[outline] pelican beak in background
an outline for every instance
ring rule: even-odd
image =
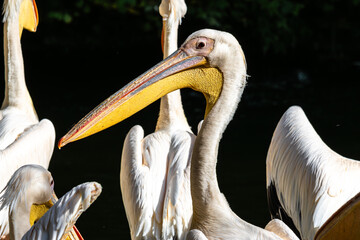
[[[37,205],[38,204],[34,204],[31,206],[30,215],[30,222],[31,226],[37,222],[54,204],[56,201],[55,199],[57,199],[55,195],[53,194],[52,198],[47,202],[46,203]]]
[[[222,87],[223,80],[222,73],[216,68],[210,67],[206,56],[213,50],[214,40],[203,37],[191,39],[171,55],[131,82],[115,93],[99,105],[82,119],[63,137],[59,140],[58,147],[60,148],[71,142],[81,139],[103,130],[122,121],[149,105],[163,96],[175,90],[183,88],[190,88],[204,93],[207,103],[205,115],[210,111],[220,94]],[[204,41],[199,45],[197,42]]]
[[[35,0],[23,0],[20,6],[19,23],[19,28],[20,38],[24,27],[25,29],[34,32],[37,30],[39,19],[37,7]]]

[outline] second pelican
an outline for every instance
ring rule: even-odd
[[[192,206],[190,190],[190,160],[195,136],[192,132],[186,120],[181,102],[180,89],[161,97],[160,112],[155,132],[141,138],[132,138],[132,136],[145,135],[141,126],[132,127],[124,141],[121,161],[120,182],[123,202],[130,229],[131,239],[184,239],[189,229],[192,215]],[[168,56],[177,49],[177,33],[181,18],[186,14],[186,6],[184,0],[162,0],[159,11],[163,18],[163,25],[162,38],[164,58]]]

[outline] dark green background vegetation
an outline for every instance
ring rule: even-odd
[[[326,57],[338,58],[353,54],[359,47],[352,49],[359,42],[360,34],[359,24],[360,0],[305,1],[275,0],[225,0],[221,1],[211,0],[206,1],[196,0],[191,0],[186,2],[189,7],[185,19],[195,24],[191,26],[203,26],[220,29],[241,36],[247,44],[265,54],[285,54],[290,51],[300,53],[305,49],[309,52],[318,53]],[[97,34],[107,34],[109,28],[114,30],[132,28],[136,28],[139,35],[160,32],[161,22],[157,13],[159,1],[151,0],[78,0],[74,1],[43,1],[38,3],[40,12],[47,11],[41,15],[42,24],[56,26],[63,22],[69,28],[83,21],[89,21],[93,23],[89,28]],[[103,44],[102,39],[93,38],[85,40],[84,44]],[[113,34],[120,34],[125,31],[117,31]],[[118,20],[110,25],[111,20]],[[127,19],[132,19],[131,24]]]

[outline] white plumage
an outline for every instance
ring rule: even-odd
[[[39,121],[33,105],[32,100],[26,86],[24,74],[24,69],[20,38],[22,26],[19,22],[20,12],[21,5],[25,2],[27,4],[35,4],[35,1],[23,0],[5,0],[4,5],[4,46],[5,80],[5,94],[3,103],[0,112],[0,189],[3,189],[13,173],[21,166],[27,164],[38,164],[47,169],[53,152],[55,137],[55,130],[53,125],[49,120],[45,119]],[[8,232],[7,217],[7,210],[3,209],[0,213],[0,237]],[[37,12],[36,5],[32,5],[34,13]]]
[[[239,218],[231,209],[219,188],[216,175],[216,167],[219,142],[224,131],[235,111],[239,102],[246,83],[246,68],[245,57],[241,48],[235,37],[228,33],[209,29],[204,29],[191,34],[178,50],[109,97],[83,118],[60,140],[59,146],[63,146],[70,142],[75,141],[100,131],[125,119],[168,93],[181,88],[190,88],[203,93],[206,100],[205,120],[199,125],[201,128],[195,140],[191,158],[190,182],[193,213],[190,231],[186,239],[200,239],[205,237],[209,239],[282,239],[274,233],[252,225]],[[179,162],[175,165],[165,161],[159,163],[151,156],[166,156],[157,151],[153,151],[152,147],[160,144],[165,150],[173,148],[184,148],[176,142],[185,142],[181,140],[175,142],[172,137],[156,132],[152,135],[151,142],[143,138],[143,130],[136,125],[128,135],[125,141],[123,152],[123,159],[134,159],[122,166],[122,170],[126,168],[127,175],[121,174],[122,187],[127,184],[128,193],[123,193],[124,205],[131,200],[138,201],[137,205],[146,210],[146,214],[142,215],[138,208],[127,208],[127,215],[131,229],[138,229],[136,219],[140,217],[154,222],[141,221],[141,228],[156,237],[144,235],[143,239],[154,238],[161,235],[150,225],[158,220],[164,213],[157,215],[153,213],[162,208],[162,198],[152,196],[153,193],[164,192],[184,189],[177,180],[168,187],[170,178],[158,182],[154,181],[163,178],[162,174],[166,174],[165,169],[151,175],[150,169],[157,164],[164,164],[171,172],[173,166],[187,166]],[[186,132],[180,135],[190,145],[193,138]],[[152,191],[143,191],[141,195],[138,189],[148,187]],[[184,176],[184,172],[178,171],[174,170],[180,178]],[[132,179],[137,179],[141,184],[133,184]],[[145,201],[150,201],[150,205],[140,204]],[[182,153],[175,153],[174,160],[177,155],[181,157]],[[168,196],[176,196],[175,193]],[[165,195],[165,206],[167,204]],[[175,226],[179,226],[177,221]]]
[[[360,190],[359,184],[357,184],[360,180],[360,162],[343,157],[332,150],[323,142],[310,123],[301,108],[297,106],[293,106],[286,111],[280,120],[274,132],[268,152],[266,164],[267,168],[267,185],[269,206],[273,217],[281,218],[287,223],[290,217],[293,223],[299,232],[302,239],[313,239],[317,231],[332,214],[351,198],[357,194]]]
[[[265,229],[276,234],[277,235],[282,239],[285,240],[293,240],[298,239],[298,238],[292,230],[282,221],[278,219],[272,219],[265,227]]]
[[[180,131],[172,138],[168,134],[161,132],[156,132],[144,138],[144,132],[140,126],[134,126],[130,131],[125,139],[122,157],[121,170],[121,184],[123,200],[133,239],[141,238],[170,239],[175,236],[182,240],[186,234],[192,212],[190,190],[190,163],[188,160],[190,156],[194,140],[192,136]]]
[[[195,136],[190,129],[184,114],[181,102],[180,89],[162,97],[160,105],[160,113],[155,132],[145,137],[143,130],[140,126],[133,127],[128,134],[124,142],[121,164],[120,180],[123,200],[130,229],[132,239],[184,239],[189,228],[192,214],[192,207],[190,191],[190,159]],[[184,0],[163,0],[159,8],[160,13],[163,18],[163,49],[165,58],[177,49],[177,38],[178,26],[186,12],[186,6]]]
[[[205,56],[210,67],[219,69],[222,79],[210,79],[207,81],[222,81],[221,90],[220,95],[204,120],[195,142],[191,162],[191,192],[193,203],[193,216],[191,230],[188,235],[188,240],[201,239],[281,239],[278,235],[273,232],[258,227],[246,222],[237,216],[231,209],[225,197],[221,192],[217,180],[216,171],[216,167],[219,143],[223,133],[234,114],[241,97],[246,84],[246,64],[244,54],[238,42],[231,34],[207,29],[198,31],[189,36],[184,46],[184,51],[189,52],[198,52],[202,55],[206,52]],[[198,78],[202,77],[199,73]]]
[[[52,240],[65,239],[66,235],[71,231],[76,221],[85,210],[94,202],[101,192],[101,185],[95,182],[85,183],[75,187],[61,198],[39,220],[31,227],[28,217],[30,214],[31,205],[36,204],[42,204],[52,199],[53,189],[53,180],[51,174],[44,168],[39,165],[24,165],[15,172],[9,181],[0,199],[0,209],[9,209],[10,238],[14,240],[27,239]]]

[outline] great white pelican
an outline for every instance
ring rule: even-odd
[[[20,39],[24,27],[32,32],[36,30],[38,23],[38,14],[36,4],[34,0],[5,0],[3,7],[3,16],[4,50],[5,78],[5,93],[0,112],[0,190],[2,190],[14,172],[20,167],[26,164],[37,164],[42,166],[47,169],[53,152],[55,139],[55,130],[53,124],[48,119],[39,120],[33,105],[31,97],[27,89],[24,74],[24,67]],[[0,212],[0,238],[5,237],[8,232],[8,224],[7,209],[3,208]],[[33,219],[39,217],[35,210],[32,214]]]
[[[155,132],[145,137],[134,139],[130,136],[139,131],[143,134],[143,130],[139,125],[132,128],[125,140],[121,162],[120,181],[123,199],[132,239],[154,238],[159,239],[185,239],[190,224],[192,213],[192,205],[190,191],[190,159],[195,136],[192,132],[186,120],[181,102],[180,89],[161,97],[159,116]],[[177,33],[181,18],[186,14],[186,6],[184,0],[163,0],[159,8],[160,13],[163,18],[163,27],[162,34],[164,59],[177,49]]]
[[[302,239],[307,240],[313,239],[320,228],[331,218],[338,218],[338,216],[333,216],[340,208],[360,192],[360,162],[342,156],[335,152],[327,146],[316,132],[307,118],[301,107],[297,106],[291,106],[283,115],[278,123],[273,135],[268,151],[266,163],[266,177],[269,208],[273,218],[279,218],[294,229],[295,227]],[[343,232],[343,239],[353,239],[346,237]],[[350,227],[347,232],[352,232]],[[344,213],[338,212],[337,215]]]
[[[52,205],[53,199],[53,193],[54,181],[49,171],[39,165],[29,164],[21,167],[15,172],[7,184],[0,199],[0,209],[8,209],[10,232],[10,239],[15,240],[35,239],[40,240],[59,239],[65,239],[67,235],[73,228],[76,221],[80,216],[97,198],[100,194],[102,189],[100,183],[92,182],[82,184],[75,187],[61,198],[32,226],[31,225],[28,217],[31,209],[34,204],[48,204]],[[82,239],[81,235],[78,233],[77,238]]]
[[[59,142],[59,147],[91,135],[115,124],[125,119],[168,93],[181,88],[191,88],[204,94],[206,101],[205,119],[203,123],[194,145],[191,162],[191,191],[193,207],[193,216],[191,226],[187,239],[200,239],[204,237],[210,239],[284,239],[273,232],[251,225],[237,216],[231,209],[219,188],[216,175],[216,165],[219,142],[223,132],[234,114],[246,83],[246,64],[244,54],[237,40],[229,33],[208,29],[204,29],[191,34],[183,45],[171,55],[112,95],[87,115],[66,134]],[[127,137],[133,143],[133,148],[125,149],[125,154],[137,154],[137,158],[141,160],[141,141],[143,133],[140,127],[135,127]],[[142,171],[148,171],[149,167],[146,162],[139,161],[133,164],[140,165]],[[297,239],[291,231],[285,226],[288,233],[286,239]]]
[[[192,206],[190,190],[190,159],[195,136],[192,132],[185,117],[181,101],[180,90],[176,90],[162,97],[160,103],[160,112],[155,132],[145,137],[133,139],[133,134],[144,134],[142,129],[139,125],[132,128],[125,139],[121,161],[120,182],[123,201],[130,229],[131,239],[185,239],[190,224],[192,213]],[[164,59],[177,49],[178,27],[182,18],[186,12],[186,6],[184,0],[163,0],[159,8],[160,13],[163,18],[162,41]]]

